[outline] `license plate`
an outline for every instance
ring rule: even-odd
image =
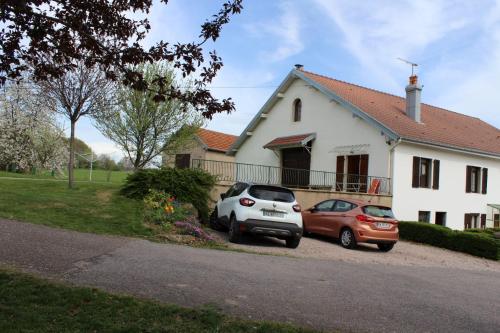
[[[388,223],[387,223],[380,222],[376,223],[377,228],[384,229],[390,229],[392,226],[392,224]]]
[[[285,214],[281,212],[273,211],[271,211],[263,210],[263,216],[276,217],[278,217],[283,218]]]

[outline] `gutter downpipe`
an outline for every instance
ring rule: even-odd
[[[402,138],[398,138],[395,144],[391,147],[390,151],[390,155],[389,157],[390,161],[389,166],[390,166],[390,170],[389,175],[392,177],[388,177],[391,179],[391,194],[394,199],[394,151],[397,146],[402,142]]]

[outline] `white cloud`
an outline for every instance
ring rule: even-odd
[[[418,62],[430,45],[442,39],[449,33],[463,28],[470,22],[470,18],[463,14],[462,10],[470,6],[451,5],[450,2],[433,0],[427,1],[391,1],[387,0],[379,1],[346,1],[314,0],[320,9],[334,24],[332,31],[339,29],[343,37],[342,45],[357,59],[364,70],[369,70],[374,79],[383,81],[386,87],[395,89],[398,85],[394,75],[403,72],[408,73],[408,67],[395,59],[398,57],[407,58]]]
[[[247,31],[258,37],[265,38],[267,42],[274,42],[276,47],[271,51],[263,51],[261,54],[262,60],[274,62],[281,61],[299,53],[305,48],[301,36],[301,25],[302,27],[301,17],[298,12],[298,8],[288,1],[280,3],[281,14],[278,19],[268,20],[264,22],[259,22],[246,26]]]

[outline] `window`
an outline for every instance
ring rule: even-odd
[[[189,168],[190,166],[190,154],[176,154],[175,157],[175,167],[178,168]]]
[[[293,104],[293,120],[294,122],[298,122],[301,121],[301,115],[302,103],[300,99],[296,99]]]
[[[479,228],[480,224],[479,226],[480,219],[479,221],[480,215],[481,214],[475,213],[468,213],[470,214],[465,214],[464,221],[464,229],[477,228]],[[484,213],[484,224],[486,221],[486,217]],[[482,215],[481,218],[482,220]]]
[[[332,211],[335,203],[335,200],[326,200],[328,201],[324,201],[318,204],[314,207],[316,211]]]
[[[494,214],[494,228],[500,228],[500,214]]]
[[[370,216],[376,217],[389,218],[394,218],[394,215],[391,208],[382,206],[378,206],[370,205],[368,206],[364,206],[362,209],[364,213]]]
[[[235,184],[226,192],[225,197],[227,198],[240,195],[248,186],[248,185],[249,184],[240,182]]]
[[[355,208],[357,206],[353,204],[345,201],[341,201],[339,200],[337,201],[336,202],[333,211],[338,212],[346,212],[351,210]]]
[[[413,156],[413,168],[412,183],[412,187],[417,188],[428,188],[439,189],[440,160],[434,160],[427,158]]]
[[[263,200],[285,202],[294,202],[295,198],[293,192],[285,188],[271,186],[261,185],[255,185],[250,188],[248,192],[252,197]]]
[[[436,212],[435,215],[435,224],[443,226],[446,226],[446,212]]]
[[[474,166],[466,166],[466,193],[480,193],[481,177],[481,168]],[[486,167],[483,171],[483,187],[482,192],[486,195],[487,187],[487,170]]]
[[[430,211],[419,211],[418,214],[418,221],[421,222],[430,223]]]

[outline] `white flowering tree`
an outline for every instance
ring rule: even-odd
[[[27,80],[20,83],[4,86],[0,92],[0,165],[3,169],[8,168],[25,171],[35,168],[58,170],[67,163],[67,152],[64,141],[64,132],[55,119],[51,106],[47,101],[42,101],[33,86]]]

